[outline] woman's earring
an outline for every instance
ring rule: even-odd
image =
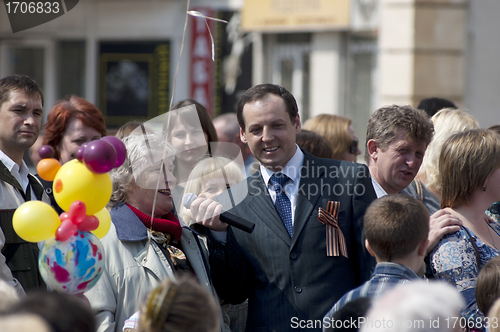
[[[486,183],[483,188],[483,192],[485,192],[487,188],[487,187]]]

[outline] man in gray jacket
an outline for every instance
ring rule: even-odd
[[[36,82],[27,76],[21,75],[12,75],[0,79],[0,198],[0,250],[0,277],[16,288],[19,293],[26,291],[47,289],[38,271],[38,256],[39,250],[36,243],[30,243],[20,238],[15,232],[12,225],[12,218],[16,208],[28,200],[43,200],[49,202],[39,181],[32,175],[28,173],[28,168],[23,159],[24,152],[33,145],[38,137],[41,126],[43,110],[43,94]]]

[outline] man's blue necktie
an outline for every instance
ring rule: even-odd
[[[272,175],[270,181],[274,188],[276,195],[275,207],[291,238],[292,236],[293,227],[292,222],[292,218],[291,203],[284,190],[283,189],[284,185],[291,179],[288,176],[280,172]]]

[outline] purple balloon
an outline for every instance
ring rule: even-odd
[[[101,174],[109,172],[116,164],[117,154],[115,149],[113,145],[103,140],[96,140],[88,143],[83,152],[83,161],[89,170],[94,173]]]
[[[76,158],[81,162],[83,162],[83,155],[85,148],[88,144],[88,142],[84,143],[83,143],[77,151],[76,154]]]
[[[41,159],[49,158],[53,158],[55,154],[55,153],[52,147],[48,145],[44,145],[39,149],[38,153]]]
[[[111,144],[112,144],[116,151],[117,157],[117,159],[115,167],[117,168],[121,166],[125,160],[127,155],[127,153],[125,145],[120,139],[114,136],[106,136],[101,138],[101,140],[104,140]]]

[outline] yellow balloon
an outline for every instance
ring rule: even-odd
[[[90,232],[92,233],[100,239],[101,238],[105,236],[108,232],[110,228],[111,222],[111,218],[110,214],[106,208],[104,208],[97,213],[93,215],[99,219],[99,224],[98,228]]]
[[[16,210],[13,216],[13,227],[18,236],[29,242],[37,242],[44,241],[55,236],[55,233],[61,222],[57,213],[50,205],[41,201],[28,201],[19,206]]]
[[[55,200],[63,210],[68,211],[71,204],[76,200],[81,201],[86,205],[86,215],[93,215],[105,207],[111,197],[112,189],[112,184],[111,179],[108,173],[100,174],[96,174],[89,171],[85,165],[76,159],[73,159],[62,166],[57,173],[54,179],[53,186],[53,192]]]

